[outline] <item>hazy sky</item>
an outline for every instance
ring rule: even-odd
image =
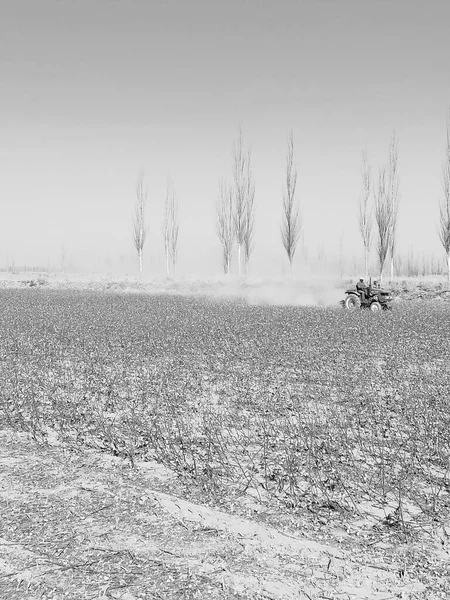
[[[375,173],[386,158],[394,128],[399,141],[400,207],[398,234],[399,250],[439,254],[441,250],[436,231],[438,201],[442,193],[441,168],[444,155],[446,113],[450,105],[450,2],[441,0],[0,0],[0,263],[59,265],[62,245],[74,266],[104,269],[106,264],[129,271],[135,259],[131,233],[135,178],[142,166],[149,186],[148,216],[149,237],[145,250],[145,269],[148,274],[163,272],[162,217],[167,176],[172,176],[180,208],[179,271],[193,274],[220,273],[221,251],[215,233],[215,207],[219,178],[231,176],[231,150],[241,124],[245,143],[251,147],[256,191],[255,244],[250,269],[259,274],[282,269],[283,257],[279,232],[287,134],[292,128],[295,138],[295,159],[299,174],[297,190],[304,226],[304,241],[309,257],[315,257],[322,245],[328,255],[337,255],[341,246],[350,258],[361,250],[356,218],[362,148],[366,147]]]

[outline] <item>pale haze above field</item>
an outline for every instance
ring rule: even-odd
[[[172,178],[179,203],[179,274],[209,276],[221,273],[221,249],[216,236],[215,213],[219,179],[231,177],[232,148],[241,124],[246,147],[251,147],[256,207],[254,248],[250,263],[250,274],[279,274],[287,267],[279,233],[287,135],[293,129],[304,238],[293,269],[322,254],[332,259],[341,253],[350,262],[363,251],[356,220],[362,150],[365,146],[375,175],[387,158],[390,139],[395,129],[399,145],[400,207],[398,230],[398,252],[444,256],[437,234],[438,203],[441,196],[446,114],[450,105],[450,3],[444,0],[297,0],[3,0],[0,6],[0,264],[60,267],[62,248],[68,263],[77,269],[137,273],[137,258],[131,238],[136,175],[142,166],[148,186],[148,237],[144,252],[144,271],[148,276],[164,274],[162,219],[167,176]]]

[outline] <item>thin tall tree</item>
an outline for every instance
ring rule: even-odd
[[[253,247],[254,214],[254,205],[255,189],[251,174],[250,163],[250,151],[248,157],[246,181],[247,179],[247,194],[246,199],[245,222],[244,249],[244,257],[245,271],[247,273],[248,265]]]
[[[67,254],[64,242],[61,245],[61,270],[64,272],[62,273],[66,273],[67,267]]]
[[[170,177],[167,182],[165,204],[165,213],[163,227],[164,242],[165,246],[166,268],[166,277],[175,276],[175,270],[177,257],[178,237],[179,226],[178,225],[178,205],[173,184]]]
[[[388,195],[386,177],[386,169],[382,168],[379,173],[378,186],[375,194],[375,216],[378,232],[377,252],[379,261],[380,271],[380,281],[382,281],[383,269],[389,248],[390,234],[391,229],[389,196]]]
[[[363,243],[364,248],[365,270],[365,275],[367,279],[369,276],[369,259],[372,241],[372,214],[369,205],[369,201],[371,193],[372,183],[371,168],[367,156],[366,149],[362,153],[362,166],[361,170],[362,184],[362,191],[359,200],[359,228]]]
[[[139,270],[142,274],[143,266],[143,250],[147,234],[147,229],[145,217],[146,206],[147,202],[148,188],[146,185],[144,188],[144,174],[142,168],[138,174],[135,186],[136,194],[135,209],[133,221],[133,240],[138,255],[139,263]]]
[[[286,161],[286,173],[285,186],[283,192],[283,196],[281,233],[282,243],[288,258],[291,271],[298,241],[300,237],[301,227],[298,202],[295,201],[295,195],[297,179],[297,170],[293,160],[294,154],[294,138],[292,130],[288,137],[288,147]]]
[[[447,281],[450,286],[450,112],[449,110],[446,126],[446,152],[443,167],[443,197],[440,203],[439,236],[441,242],[446,254],[447,264]]]
[[[394,266],[396,247],[396,235],[398,215],[399,199],[398,157],[398,147],[395,133],[394,131],[389,150],[388,177],[387,186],[389,217],[390,224],[389,239],[390,269],[390,278],[393,279],[394,275]]]
[[[254,221],[254,198],[255,190],[251,174],[251,152],[244,153],[242,130],[240,129],[238,138],[233,150],[233,179],[234,183],[233,196],[234,203],[233,212],[233,223],[234,233],[238,251],[238,274],[242,275],[242,258],[246,268],[251,255]],[[244,250],[244,256],[241,255]]]
[[[231,259],[234,241],[233,206],[233,189],[222,180],[219,183],[219,197],[216,205],[217,225],[217,232],[222,248],[222,264],[224,272],[227,276],[230,273]]]

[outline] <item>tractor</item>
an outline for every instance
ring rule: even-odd
[[[381,289],[376,281],[372,284],[371,278],[369,285],[363,290],[358,290],[356,287],[345,291],[346,298],[340,302],[346,309],[350,310],[364,308],[368,308],[373,312],[391,309],[393,298],[392,293],[384,289]]]

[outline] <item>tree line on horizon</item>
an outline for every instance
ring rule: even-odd
[[[400,194],[398,166],[398,141],[394,131],[390,144],[386,163],[380,167],[375,180],[366,149],[362,150],[361,191],[358,201],[358,225],[364,253],[365,276],[369,277],[370,254],[373,246],[375,228],[376,234],[376,252],[379,269],[379,277],[381,282],[386,261],[390,258],[390,279],[394,277],[396,254],[396,239]],[[253,249],[255,187],[251,167],[251,149],[245,150],[241,127],[232,150],[232,175],[230,180],[220,179],[218,187],[218,198],[216,204],[216,232],[222,248],[222,268],[225,275],[230,275],[233,252],[237,249],[238,276],[245,275]],[[292,269],[303,225],[296,190],[298,172],[294,160],[294,136],[292,131],[288,133],[285,174],[281,201],[280,240]],[[178,204],[173,183],[169,177],[167,181],[162,233],[163,233],[167,277],[175,276],[178,244]],[[446,255],[447,279],[450,285],[450,109],[446,121],[446,141],[442,180],[443,194],[439,204],[438,236]],[[140,273],[143,269],[143,251],[147,233],[145,214],[148,193],[148,189],[144,184],[144,174],[141,168],[137,177],[135,189],[136,195],[133,222],[133,241],[138,257]]]

